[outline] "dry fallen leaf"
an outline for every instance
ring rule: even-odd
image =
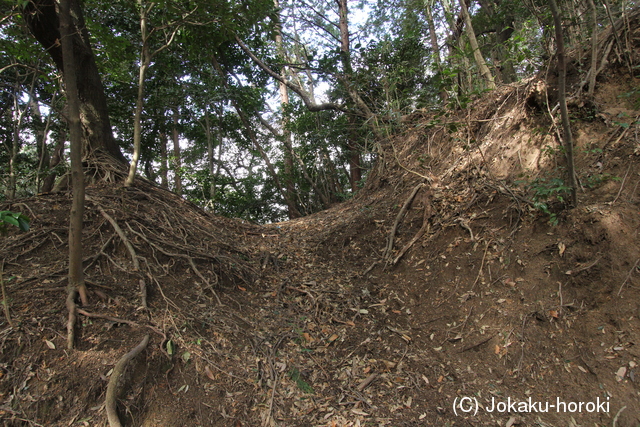
[[[215,377],[213,373],[209,367],[210,366],[205,366],[205,367],[204,371],[207,377],[213,381],[215,380]]]
[[[564,243],[560,242],[558,244],[558,248],[560,257],[562,257],[566,249],[566,245]]]
[[[50,341],[45,339],[45,342],[46,344],[50,349],[55,350],[56,348],[56,347],[54,343]]]

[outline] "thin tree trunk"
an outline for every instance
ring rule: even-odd
[[[280,75],[282,80],[279,83],[279,89],[282,115],[281,119],[282,137],[284,144],[284,183],[289,219],[293,219],[301,215],[295,205],[295,192],[294,171],[292,137],[290,130],[287,129],[288,123],[287,114],[287,110],[289,103],[289,95],[286,83],[288,79],[286,67],[282,67]],[[284,61],[284,52],[282,32],[282,26],[280,20],[280,15],[277,16],[275,40],[277,53],[281,60]],[[280,9],[279,0],[274,0],[274,5],[276,9]]]
[[[51,159],[47,144],[47,139],[49,128],[51,122],[52,114],[49,114],[45,124],[43,121],[38,101],[36,97],[32,96],[30,99],[30,105],[36,129],[36,139],[38,159],[38,164],[36,174],[36,181],[35,185],[36,191],[40,191],[41,186],[43,179],[42,169],[51,163]],[[52,103],[55,100],[57,92],[53,94]]]
[[[216,168],[215,173],[213,174],[211,186],[210,196],[212,201],[214,201],[217,193],[217,185],[218,179],[220,175],[222,165],[223,147],[223,141],[221,129],[222,118],[223,114],[222,107],[220,107],[218,114],[218,125],[216,128],[216,139],[218,143],[218,152]],[[215,212],[215,204],[213,209]]]
[[[574,207],[577,206],[577,187],[574,163],[573,148],[573,142],[566,100],[566,63],[563,30],[559,11],[555,0],[549,0],[549,4],[552,12],[554,22],[556,39],[557,51],[558,71],[559,75],[558,80],[558,92],[564,135],[564,144],[567,162],[567,170],[569,177],[569,186],[571,190],[571,203]]]
[[[138,5],[140,9],[140,23],[142,46],[140,56],[140,62],[138,84],[138,88],[134,118],[133,151],[133,155],[130,164],[128,175],[123,186],[128,187],[132,185],[134,180],[140,156],[141,148],[141,143],[142,113],[144,105],[144,88],[146,72],[151,62],[151,56],[149,50],[147,25],[148,17],[148,13],[153,6],[153,2],[149,7],[145,5],[142,0],[138,0]]]
[[[437,37],[436,28],[431,8],[433,7],[433,2],[427,1],[425,4],[425,11],[429,33],[430,41],[432,52],[432,56],[434,60],[437,70],[440,74],[442,71],[442,67],[440,55],[440,51]],[[443,104],[447,102],[448,98],[448,94],[445,88],[443,86],[440,91],[440,97]]]
[[[475,62],[481,74],[487,82],[487,87],[490,89],[495,89],[496,87],[493,76],[486,63],[483,57],[478,44],[472,24],[471,18],[468,11],[468,6],[465,2],[465,0],[459,0],[461,9],[461,13],[465,23],[465,31],[469,40],[470,45],[472,49]]]
[[[208,168],[210,185],[209,192],[209,196],[212,201],[215,194],[214,172],[215,166],[215,157],[213,139],[211,129],[211,125],[209,117],[208,107],[205,107],[204,126],[205,134],[207,142],[207,150]]]
[[[159,136],[160,152],[160,167],[161,187],[168,189],[168,162],[167,145],[168,139],[166,133],[160,132]]]
[[[182,186],[181,175],[182,171],[181,156],[181,150],[179,142],[179,134],[178,130],[179,120],[179,112],[177,107],[174,107],[173,110],[173,150],[174,186],[174,192],[181,196],[182,194]]]
[[[62,132],[58,135],[58,139],[49,163],[49,174],[44,178],[40,192],[45,193],[51,192],[54,186],[57,175],[54,168],[59,165],[61,161],[64,156],[65,144],[65,136]]]
[[[14,106],[13,111],[13,128],[11,148],[9,162],[9,183],[6,195],[9,200],[15,199],[16,194],[17,181],[16,172],[16,166],[20,143],[20,131],[23,113],[20,109],[19,100],[19,95],[20,85],[18,81],[16,81],[13,93]]]
[[[288,206],[292,206],[295,210],[295,202],[289,199],[286,191],[282,185],[277,173],[266,152],[265,152],[252,128],[251,123],[244,112],[237,103],[235,99],[231,99],[231,102],[242,122],[245,128],[247,135],[262,158],[274,182],[276,187]],[[218,62],[216,57],[212,55],[212,62],[217,72],[223,80],[226,88],[228,88],[228,85],[226,81],[226,75]],[[295,215],[301,216],[299,212]]]
[[[591,10],[592,22],[592,33],[591,42],[592,46],[591,53],[591,68],[589,74],[588,96],[592,97],[594,95],[596,79],[597,75],[598,59],[598,43],[597,34],[598,30],[597,25],[597,11],[593,0],[588,0],[588,5]]]
[[[340,49],[340,53],[343,66],[344,80],[344,84],[348,92],[358,105],[359,96],[354,96],[355,91],[351,86],[351,82],[353,73],[351,61],[350,48],[350,36],[348,24],[348,9],[347,0],[336,0],[338,4],[339,14],[339,23],[341,44]],[[354,115],[349,115],[348,141],[347,145],[350,173],[350,183],[353,194],[358,191],[358,185],[362,178],[361,167],[360,149],[357,142],[356,121]],[[374,116],[365,104],[364,109],[359,105],[367,118]]]
[[[290,140],[284,139],[285,149],[289,151],[298,164],[300,172],[302,173],[305,179],[311,186],[320,198],[324,207],[328,207],[331,203],[325,192],[321,191],[317,184],[310,176],[307,171],[306,166],[303,161],[298,154],[294,151]],[[269,124],[266,120],[259,116],[259,119],[263,126],[267,128],[277,139],[282,139],[282,135],[280,135],[274,127]]]
[[[73,322],[75,318],[75,305],[73,301],[73,295],[78,291],[83,305],[89,304],[83,275],[82,256],[82,238],[84,207],[84,177],[82,165],[82,130],[80,118],[80,110],[74,57],[73,36],[70,7],[71,0],[60,0],[60,27],[64,69],[63,77],[64,79],[67,99],[71,149],[70,148],[71,166],[72,196],[72,205],[70,215],[69,238],[69,271],[67,304],[70,310],[68,328],[69,332],[68,339],[68,348],[73,348],[74,343],[73,336]]]

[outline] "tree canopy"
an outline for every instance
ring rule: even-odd
[[[548,4],[539,1],[519,2],[512,0],[395,0],[389,1],[250,0],[239,2],[220,0],[71,1],[74,57],[84,144],[84,157],[101,150],[122,163],[131,163],[132,171],[218,214],[266,223],[315,212],[354,195],[361,186],[377,156],[377,144],[402,129],[402,118],[418,109],[435,113],[446,108],[464,107],[471,99],[496,86],[523,80],[544,69],[555,54],[554,22]],[[70,169],[66,146],[69,126],[60,38],[59,4],[54,0],[3,0],[0,21],[0,41],[4,54],[0,60],[1,105],[0,198],[13,198],[52,190],[55,179]],[[563,0],[558,5],[566,49],[588,49],[599,29],[631,7],[628,2],[602,3]],[[576,67],[594,80],[600,64],[585,57]],[[598,57],[597,44],[593,43],[592,57]]]

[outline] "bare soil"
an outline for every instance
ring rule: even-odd
[[[541,79],[503,87],[462,110],[440,117],[420,111],[405,120],[402,134],[381,143],[379,160],[358,197],[321,213],[287,222],[262,226],[216,217],[142,180],[131,191],[123,191],[114,172],[89,185],[85,225],[85,271],[92,304],[79,315],[77,349],[66,350],[66,281],[69,193],[45,195],[0,206],[32,216],[32,228],[27,234],[12,230],[0,241],[9,314],[0,324],[0,418],[5,426],[106,426],[105,393],[114,364],[148,333],[152,341],[121,378],[118,408],[124,426],[478,426],[640,426],[640,344],[640,147],[635,99],[620,97],[639,85],[631,76],[613,73],[601,78],[595,100],[572,105],[580,188],[578,207],[568,208],[552,194],[546,213],[532,204],[534,197],[557,187],[564,162],[546,104],[547,86]],[[118,224],[135,253],[135,260],[107,216]],[[147,292],[148,308],[142,306],[140,282]]]

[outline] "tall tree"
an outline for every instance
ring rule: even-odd
[[[549,5],[552,13],[555,30],[555,35],[557,50],[558,78],[558,94],[563,128],[565,153],[567,161],[567,170],[569,177],[569,186],[571,193],[571,202],[573,206],[577,206],[577,183],[575,171],[573,151],[573,141],[566,99],[566,64],[563,29],[561,17],[555,0],[549,0]]]
[[[84,206],[84,175],[82,165],[82,133],[80,115],[80,106],[74,57],[73,32],[71,18],[71,0],[60,0],[60,28],[65,89],[67,100],[71,147],[71,176],[73,195],[69,231],[69,271],[67,305],[69,312],[68,333],[67,345],[70,350],[74,345],[75,302],[74,297],[77,291],[84,306],[88,303],[87,294],[83,276],[82,255],[82,237]]]
[[[480,73],[486,81],[486,84],[489,89],[496,89],[494,78],[485,61],[480,50],[472,23],[470,15],[468,10],[469,6],[466,2],[466,0],[459,0],[460,4],[461,15],[465,24],[465,31],[473,53],[473,56]]]
[[[67,66],[73,66],[77,76],[77,81],[80,117],[83,133],[83,140],[87,154],[97,150],[104,151],[120,161],[126,161],[113,136],[103,84],[94,57],[80,2],[76,0],[72,0],[70,6],[72,19],[70,32],[73,50],[73,63]],[[24,18],[31,33],[50,55],[59,71],[64,71],[64,66],[61,47],[60,22],[56,0],[29,0],[23,10]]]

